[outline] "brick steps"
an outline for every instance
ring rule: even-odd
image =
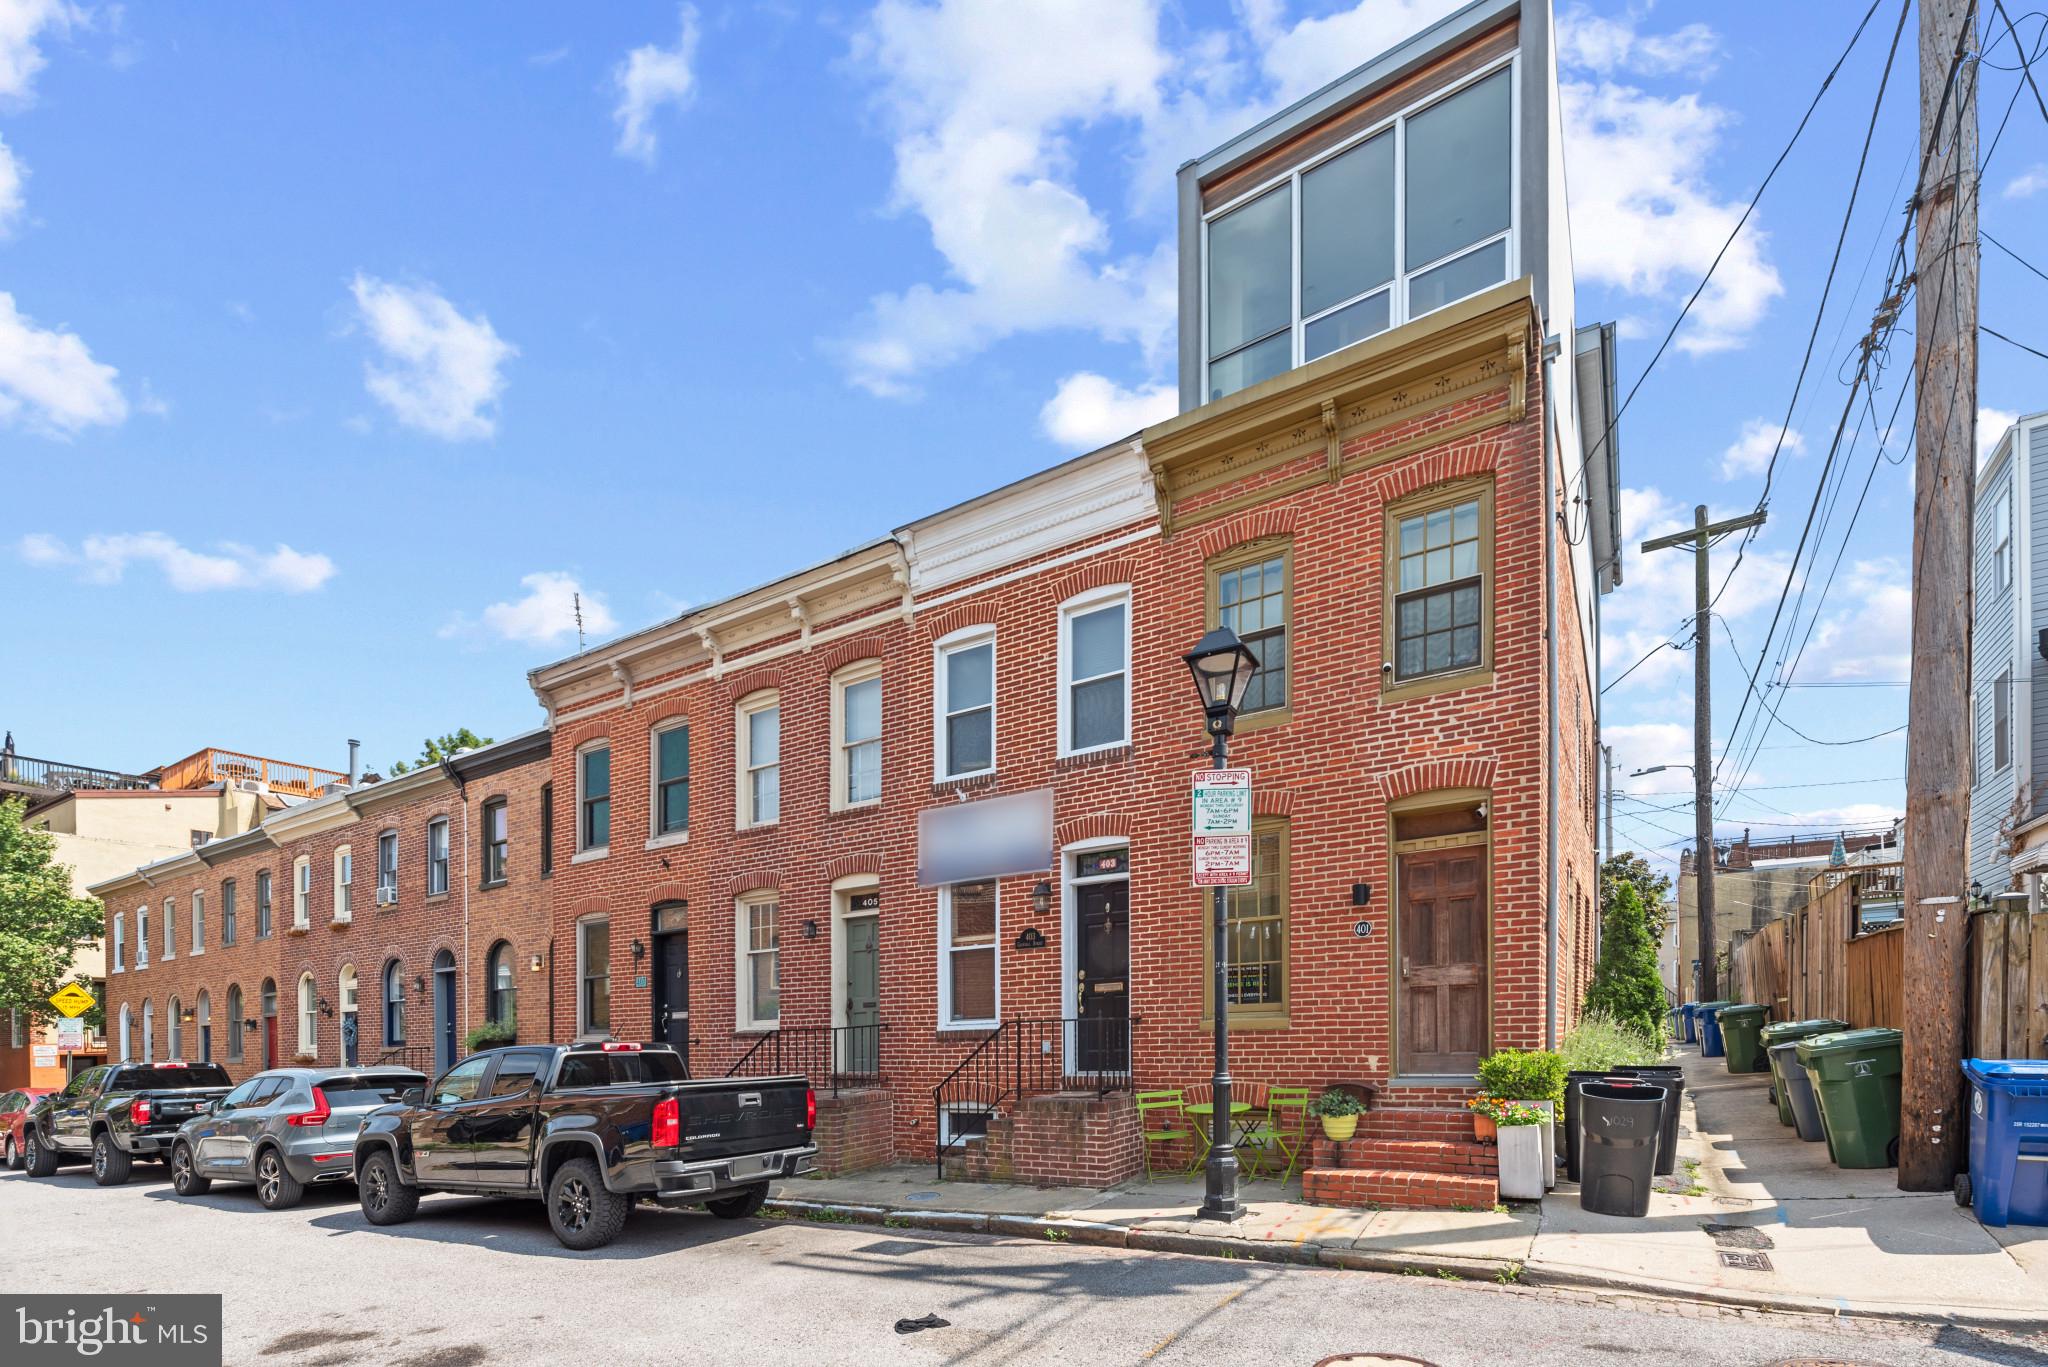
[[[1490,1210],[1499,1201],[1497,1180],[1491,1175],[1464,1175],[1401,1169],[1367,1168],[1315,1168],[1303,1172],[1303,1199],[1310,1204],[1397,1209],[1467,1209]]]
[[[1498,1152],[1493,1146],[1474,1142],[1469,1113],[1461,1110],[1417,1107],[1377,1110],[1364,1114],[1356,1138],[1338,1143],[1316,1136],[1303,1179],[1303,1200],[1315,1204],[1402,1209],[1491,1209],[1498,1201]]]
[[[1339,1143],[1319,1139],[1314,1145],[1311,1161],[1312,1167],[1411,1171],[1467,1176],[1496,1176],[1498,1171],[1498,1156],[1496,1147],[1470,1141],[1454,1142],[1430,1139],[1400,1139],[1362,1138]]]

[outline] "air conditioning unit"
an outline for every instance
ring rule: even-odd
[[[381,886],[376,889],[375,898],[376,904],[380,906],[395,906],[398,901],[398,891],[395,887]]]
[[[267,785],[261,779],[243,778],[235,781],[236,788],[240,791],[251,793],[261,794],[268,791]]]

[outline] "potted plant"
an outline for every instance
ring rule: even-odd
[[[1475,1142],[1494,1143],[1497,1132],[1497,1119],[1501,1108],[1505,1103],[1503,1099],[1481,1094],[1470,1099],[1466,1106],[1472,1112]]]
[[[1323,1092],[1310,1106],[1310,1112],[1319,1117],[1325,1137],[1334,1142],[1348,1141],[1354,1137],[1359,1117],[1367,1108],[1359,1098],[1347,1091],[1332,1088]]]
[[[465,1038],[465,1052],[473,1053],[518,1042],[516,1024],[510,1021],[489,1021],[471,1030]]]
[[[1555,1125],[1564,1097],[1566,1066],[1562,1055],[1548,1050],[1508,1050],[1499,1050],[1481,1061],[1476,1077],[1484,1093],[1496,1099],[1523,1103],[1538,1109],[1551,1124],[1542,1131],[1543,1159],[1547,1183],[1555,1185]]]
[[[1550,1127],[1548,1112],[1526,1103],[1509,1101],[1500,1103],[1495,1119],[1499,1138],[1498,1171],[1499,1194],[1506,1199],[1541,1200],[1546,1188],[1543,1136]]]

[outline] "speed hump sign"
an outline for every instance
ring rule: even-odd
[[[96,1000],[89,990],[74,982],[65,984],[50,996],[49,1001],[65,1018],[76,1018],[95,1005]]]

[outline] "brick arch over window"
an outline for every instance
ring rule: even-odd
[[[594,740],[610,738],[610,724],[604,720],[576,725],[557,737],[554,744],[567,751],[572,751]]]
[[[601,896],[593,896],[577,900],[570,908],[570,918],[575,919],[596,915],[609,915],[611,910],[607,899]]]
[[[1197,542],[1203,559],[1211,558],[1238,546],[1272,537],[1292,535],[1297,529],[1298,511],[1294,507],[1274,508],[1269,507],[1257,510],[1220,523],[1202,534]]]
[[[749,695],[763,690],[780,689],[782,683],[780,670],[771,666],[762,666],[743,671],[727,680],[725,685],[729,701],[736,702]]]
[[[880,659],[884,657],[885,643],[880,635],[868,634],[835,643],[820,656],[823,672],[828,675],[852,663],[869,659]]]
[[[1489,758],[1458,758],[1423,762],[1388,771],[1381,776],[1382,795],[1385,800],[1394,801],[1414,794],[1441,789],[1490,789],[1493,785],[1496,763]]]
[[[882,859],[879,854],[868,853],[839,856],[830,861],[825,869],[825,880],[828,884],[841,878],[857,875],[871,875],[879,877],[882,872]]]
[[[1294,789],[1260,785],[1254,783],[1253,811],[1256,816],[1281,817],[1291,816],[1295,795]]]
[[[654,705],[645,717],[646,725],[651,728],[669,720],[679,719],[688,720],[692,709],[690,703],[684,699],[676,698],[662,701]]]
[[[953,606],[944,610],[920,616],[918,622],[920,628],[929,640],[935,641],[956,631],[969,627],[989,625],[993,622],[993,611],[985,605],[970,602]]]
[[[751,892],[770,890],[780,891],[781,884],[779,874],[769,870],[759,870],[738,873],[731,876],[728,882],[727,892],[729,897],[736,898]]]
[[[648,894],[648,903],[650,907],[670,903],[687,903],[689,899],[688,891],[682,883],[670,881],[655,885]]]
[[[1072,818],[1055,825],[1055,847],[1062,847],[1086,840],[1105,839],[1125,836],[1133,826],[1133,822],[1126,814],[1111,812]]]
[[[1438,484],[1495,472],[1498,468],[1503,441],[1499,435],[1488,433],[1456,443],[1447,448],[1416,459],[1399,462],[1376,482],[1376,491],[1382,502],[1391,503]]]
[[[1102,587],[1132,583],[1137,578],[1136,565],[1128,558],[1116,557],[1088,562],[1054,582],[1052,593],[1053,600],[1062,602],[1078,594]]]

